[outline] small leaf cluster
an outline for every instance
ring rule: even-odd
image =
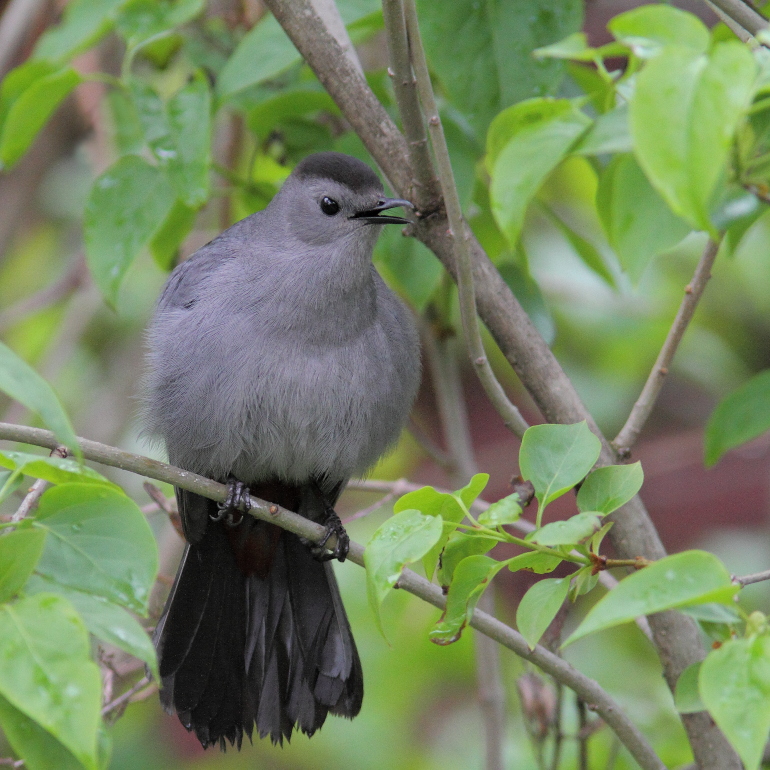
[[[429,486],[404,495],[394,507],[395,515],[377,530],[365,552],[370,603],[381,628],[380,605],[407,563],[420,560],[427,578],[435,576],[447,595],[446,611],[429,635],[436,644],[450,644],[459,638],[487,585],[501,569],[526,570],[540,574],[550,573],[563,562],[575,563],[577,570],[567,578],[545,578],[530,589],[519,606],[516,623],[528,643],[534,648],[571,590],[573,598],[595,587],[600,545],[612,525],[603,518],[629,501],[640,489],[644,477],[639,463],[592,469],[599,456],[601,445],[584,421],[573,425],[540,425],[529,428],[523,438],[519,458],[522,477],[533,485],[538,502],[537,525],[523,538],[512,534],[505,527],[519,520],[522,514],[521,500],[516,492],[473,515],[473,507],[489,478],[487,474],[477,474],[464,488],[452,493],[439,492]],[[548,505],[578,485],[577,513],[567,520],[542,523]],[[499,542],[521,545],[527,552],[501,561],[487,555]]]
[[[118,487],[74,459],[6,451],[0,457],[0,503],[29,477],[50,482],[34,514],[17,523],[0,524],[0,726],[14,750],[28,767],[40,770],[100,770],[109,764],[110,743],[102,723],[102,684],[99,668],[94,661],[90,636],[139,658],[157,675],[155,652],[148,635],[134,615],[147,616],[150,590],[156,580],[158,561],[155,539],[142,512]]]

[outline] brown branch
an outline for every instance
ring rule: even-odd
[[[676,316],[640,395],[634,405],[627,421],[612,443],[622,456],[628,455],[653,409],[677,349],[692,318],[710,277],[712,268],[719,249],[719,243],[709,239],[695,270],[692,280],[685,288],[685,293]]]
[[[457,275],[452,242],[440,201],[431,201],[414,185],[406,141],[366,83],[347,63],[339,46],[306,0],[264,0],[370,152],[396,191],[405,197],[414,189],[413,201],[420,211],[437,212],[414,225],[414,234],[433,251],[456,280]],[[569,424],[584,420],[603,441],[599,465],[617,463],[616,453],[601,433],[566,375],[501,276],[476,240],[472,238],[470,245],[478,313],[548,422]],[[650,623],[669,687],[673,689],[680,674],[689,665],[702,659],[704,652],[695,621],[679,613],[666,612],[652,616]],[[620,558],[634,558],[639,555],[654,559],[665,557],[665,550],[641,500],[637,496],[611,517],[615,524],[609,535]],[[703,770],[738,770],[740,764],[736,754],[707,715],[701,713],[682,716],[696,758]]]

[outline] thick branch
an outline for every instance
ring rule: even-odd
[[[421,212],[438,212],[415,225],[415,235],[433,251],[457,281],[457,274],[452,241],[440,201],[429,201],[423,190],[415,186],[406,141],[366,83],[347,62],[341,49],[307,0],[264,0],[399,194],[411,198]],[[591,428],[604,442],[599,464],[606,465],[618,461],[615,452],[600,432],[566,375],[501,276],[476,240],[470,242],[478,312],[500,348],[549,422],[574,423],[585,419]],[[654,615],[650,620],[667,681],[672,688],[684,668],[702,658],[704,653],[695,621],[677,612]],[[666,553],[641,500],[637,497],[613,516],[615,525],[609,535],[621,558],[662,558]],[[693,714],[682,717],[696,757],[703,770],[731,770],[740,768],[738,757],[706,714]]]
[[[676,316],[640,395],[633,407],[627,421],[613,442],[613,444],[621,454],[626,454],[635,443],[655,404],[674,356],[696,309],[711,274],[711,270],[719,248],[719,243],[710,239],[707,244],[695,270],[692,281],[685,287],[685,293]]]

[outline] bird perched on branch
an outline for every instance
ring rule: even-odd
[[[163,439],[171,464],[230,484],[225,505],[177,488],[176,494],[187,544],[174,585],[155,633],[161,679],[161,701],[205,746],[228,741],[240,748],[244,731],[280,742],[298,729],[311,736],[330,713],[353,718],[361,709],[363,690],[362,666],[328,558],[345,559],[349,540],[333,508],[349,477],[365,473],[396,441],[409,413],[419,382],[419,341],[410,314],[382,280],[371,262],[380,224],[408,224],[408,219],[383,213],[397,207],[414,208],[408,201],[385,197],[378,177],[364,162],[339,153],[319,153],[299,163],[268,207],[231,227],[172,271],[150,327],[145,407],[146,431]],[[249,492],[326,525],[328,536],[336,535],[335,551],[309,546],[294,535],[238,511]]]

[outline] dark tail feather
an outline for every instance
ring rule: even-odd
[[[209,523],[204,536],[196,543],[188,545],[155,636],[161,679],[161,701],[167,711],[176,712],[185,728],[194,731],[204,747],[218,743],[225,749],[225,740],[240,747],[244,731],[250,738],[255,724],[260,737],[270,736],[274,743],[290,738],[295,727],[312,736],[330,713],[352,718],[359,712],[363,696],[363,678],[357,651],[330,564],[316,561],[296,536],[283,531],[276,540],[273,527],[246,516],[234,538],[224,523]],[[245,571],[244,550],[263,554],[265,541],[276,547],[265,577]],[[249,543],[237,558],[232,548],[239,543]]]

